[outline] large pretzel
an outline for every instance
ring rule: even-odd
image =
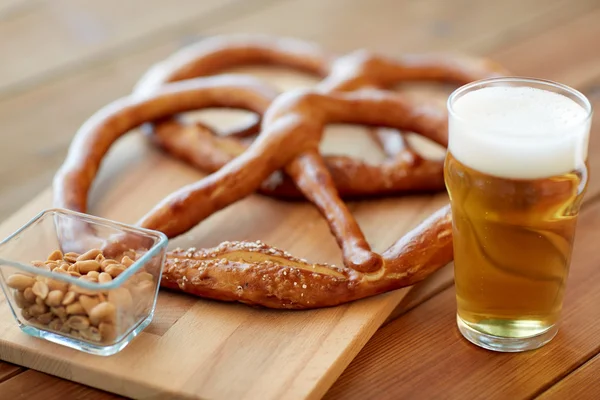
[[[209,38],[184,48],[149,70],[136,85],[135,93],[147,93],[166,83],[215,74],[227,68],[256,64],[280,65],[297,69],[325,79],[317,85],[317,90],[325,92],[355,90],[368,87],[386,89],[404,81],[429,80],[462,84],[479,79],[498,75],[505,72],[501,67],[489,61],[427,55],[407,56],[400,59],[391,59],[364,51],[358,51],[336,59],[325,53],[314,44],[286,38],[275,38],[264,36],[233,35]],[[388,158],[380,164],[376,165],[345,156],[326,156],[325,162],[342,197],[386,194],[411,191],[441,190],[444,186],[443,177],[443,162],[425,159],[412,149],[401,135],[392,135],[388,132],[377,130],[372,131]],[[199,124],[186,126],[173,119],[159,123],[155,128],[153,137],[156,143],[171,153],[207,172],[214,172],[244,151],[248,146],[230,137],[221,137],[214,134],[210,128]],[[275,174],[260,187],[263,193],[288,197],[303,196],[283,175]],[[234,136],[244,136],[255,132],[256,125],[251,125],[229,135]],[[448,143],[445,134],[431,139],[444,146]]]
[[[330,175],[317,149],[325,126],[331,123],[355,123],[414,131],[434,139],[445,134],[446,117],[423,107],[415,107],[398,95],[381,91],[324,94],[316,91],[294,91],[278,96],[265,114],[262,131],[247,150],[212,174],[171,194],[139,221],[140,226],[161,231],[171,238],[182,234],[213,213],[254,192],[273,172],[283,168],[300,190],[324,215],[343,252],[344,267],[309,263],[261,243],[248,242],[226,243],[209,250],[176,250],[169,253],[161,282],[163,286],[210,298],[276,308],[298,309],[331,306],[414,284],[452,260],[451,218],[449,207],[444,207],[380,255],[372,252],[355,220],[339,197]],[[114,141],[127,132],[144,124],[184,112],[209,107],[239,107],[261,113],[271,101],[272,93],[252,78],[220,76],[169,84],[144,96],[130,96],[114,102],[96,113],[78,131],[63,165],[55,177],[54,186],[55,206],[86,212],[88,192],[104,156]]]

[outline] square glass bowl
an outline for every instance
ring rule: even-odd
[[[112,355],[121,350],[152,321],[168,242],[164,234],[88,215],[61,209],[50,209],[42,212],[10,236],[0,243],[0,282],[14,316],[22,331],[30,335],[86,352],[101,355]]]

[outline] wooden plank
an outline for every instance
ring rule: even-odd
[[[591,400],[600,398],[600,355],[596,355],[595,357],[574,371],[565,378],[557,383],[537,397],[538,400],[558,400],[570,398],[584,400],[589,399]]]
[[[0,398],[7,399],[19,399],[19,398],[35,400],[36,399],[51,400],[74,399],[99,400],[109,400],[124,399],[122,397],[112,394],[64,380],[54,379],[49,375],[33,370],[28,370],[18,375],[7,381],[0,383]]]
[[[12,62],[0,64],[0,94],[5,95],[58,75],[69,74],[77,69],[90,67],[100,60],[122,56],[128,53],[138,51],[141,47],[154,45],[155,40],[182,40],[183,28],[194,24],[204,26],[244,13],[247,6],[240,7],[238,0],[175,0],[166,2],[159,0],[130,0],[125,2],[117,0],[55,0],[41,2],[2,21],[0,25],[0,37],[12,39],[0,41],[0,54]],[[251,0],[252,7],[261,7],[262,0]],[[19,7],[17,2],[11,9]]]
[[[594,322],[600,297],[597,287],[600,271],[597,267],[600,257],[597,251],[597,232],[600,226],[600,202],[597,196],[600,191],[600,164],[593,160],[600,158],[600,116],[595,115],[590,145],[590,199],[586,199],[579,223],[560,332],[550,344],[536,351],[513,355],[493,353],[473,346],[462,338],[456,327],[454,288],[449,288],[378,331],[332,387],[324,398],[331,399],[345,399],[362,398],[367,395],[378,399],[421,396],[427,398],[459,398],[468,397],[492,399],[497,398],[529,398],[563,377],[600,351],[600,344],[596,339],[600,333],[600,324]],[[600,107],[600,92],[587,92],[595,108]]]
[[[25,369],[17,365],[12,364],[0,361],[0,382],[3,382],[10,379],[20,373],[24,371]],[[0,398],[4,398],[2,397],[0,396]]]

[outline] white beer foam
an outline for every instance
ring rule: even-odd
[[[486,87],[466,93],[454,101],[449,121],[449,150],[460,162],[476,170],[500,177],[518,179],[533,179],[558,175],[572,171],[583,166],[587,157],[587,150],[591,118],[587,118],[588,111],[571,99],[561,94],[537,88],[508,86],[510,87]]]

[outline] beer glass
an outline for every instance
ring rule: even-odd
[[[523,351],[540,347],[552,339],[557,332],[580,205],[588,183],[587,151],[592,111],[591,103],[578,91],[558,83],[528,78],[506,77],[477,81],[457,89],[448,99],[449,121],[449,142],[444,171],[446,185],[452,206],[455,285],[457,300],[457,324],[462,335],[474,344],[492,350],[507,352]]]

